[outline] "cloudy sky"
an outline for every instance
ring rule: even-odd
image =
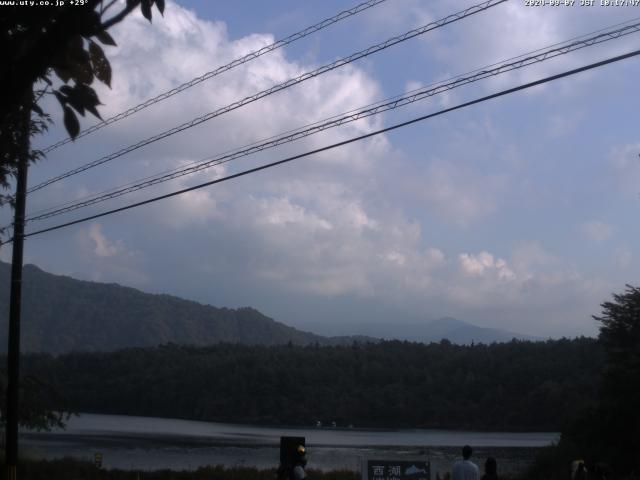
[[[634,58],[532,89],[489,101],[354,144],[137,209],[27,239],[25,260],[53,273],[104,282],[116,282],[150,292],[167,293],[222,307],[252,306],[284,323],[324,334],[367,333],[368,325],[414,323],[449,316],[480,325],[546,337],[594,335],[598,327],[590,317],[611,294],[639,281],[640,136],[638,127],[640,60]],[[640,9],[632,7],[527,7],[522,0],[510,1],[263,99],[29,195],[28,212],[34,212],[193,162],[439,81],[640,16]],[[163,18],[156,14],[151,25],[136,12],[111,32],[119,47],[104,47],[113,65],[112,89],[98,88],[105,118],[356,4],[349,1],[296,2],[283,0],[230,2],[169,1]],[[347,55],[474,4],[467,0],[388,0],[381,5],[199,85],[98,132],[51,152],[47,159],[30,170],[30,186]],[[640,34],[634,34],[511,73],[463,87],[398,110],[359,121],[102,204],[27,226],[34,230],[189,186],[340,141],[526,82],[639,48]],[[58,105],[46,103],[57,124],[35,143],[44,147],[64,137]],[[10,260],[10,248],[2,248],[2,259]],[[96,122],[86,117],[84,128]]]

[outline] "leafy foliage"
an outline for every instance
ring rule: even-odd
[[[66,421],[71,414],[62,407],[58,410],[52,410],[48,408],[52,402],[61,405],[66,403],[57,391],[49,384],[29,374],[20,380],[20,395],[21,401],[19,405],[18,418],[20,426],[34,430],[49,430],[55,427],[64,427]],[[6,400],[7,376],[5,371],[0,371],[0,423],[5,424]]]
[[[128,0],[124,3],[108,0],[86,0],[83,6],[54,8],[25,8],[21,5],[3,6],[0,18],[0,66],[0,89],[3,93],[0,102],[0,185],[6,188],[10,177],[15,175],[19,158],[31,135],[44,131],[50,119],[38,104],[43,95],[54,94],[62,108],[65,128],[71,137],[78,136],[80,125],[77,114],[84,116],[86,111],[100,119],[97,108],[101,102],[92,86],[94,78],[110,86],[112,73],[109,62],[103,50],[95,40],[105,45],[117,45],[107,31],[139,6],[144,16],[150,21],[154,3],[160,12],[164,12],[164,0]],[[34,113],[31,126],[25,126],[22,120],[25,110]],[[33,162],[42,156],[40,151],[29,151],[29,161]],[[0,204],[10,200],[8,196],[1,196]],[[112,14],[114,8],[121,9]],[[56,76],[61,82],[54,81]]]
[[[249,346],[222,344],[203,348],[168,345],[152,348],[129,349],[108,353],[73,353],[53,357],[49,355],[27,355],[24,361],[25,371],[48,380],[70,400],[68,407],[76,411],[183,418],[199,420],[267,424],[314,424],[318,419],[327,425],[335,421],[341,426],[387,426],[498,429],[556,430],[578,410],[588,407],[596,394],[595,378],[599,376],[602,354],[594,339],[583,339],[534,342],[515,341],[505,344],[458,346],[444,342],[428,345],[398,341],[346,346]]]
[[[530,478],[565,478],[569,463],[577,458],[586,459],[588,468],[602,462],[624,476],[640,466],[640,288],[628,285],[623,294],[613,294],[613,300],[602,303],[602,315],[593,318],[601,323],[599,344],[604,354],[604,362],[601,377],[597,379],[598,391],[591,406],[563,427],[561,442],[556,448],[551,449],[538,461]]]
[[[589,419],[589,426],[582,432],[583,440],[592,450],[596,447],[601,458],[614,464],[627,471],[640,467],[640,288],[628,286],[623,294],[613,294],[613,301],[602,303],[602,315],[593,317],[601,323],[599,339],[606,354],[606,366],[603,373],[600,403],[595,411],[596,415]]]

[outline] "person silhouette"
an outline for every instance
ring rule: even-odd
[[[481,479],[482,480],[498,480],[497,469],[497,463],[496,459],[492,457],[488,457],[486,461],[484,466],[485,472]]]
[[[305,446],[299,445],[296,450],[294,461],[293,469],[291,471],[290,480],[303,480],[307,477],[305,469],[307,462],[306,455],[306,451]]]
[[[479,476],[479,470],[477,466],[469,460],[472,454],[472,449],[469,445],[465,445],[462,450],[463,459],[455,462],[452,469],[452,480],[478,480]]]

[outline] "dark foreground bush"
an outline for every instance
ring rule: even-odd
[[[571,477],[570,467],[570,463],[573,459],[577,458],[574,451],[568,451],[562,447],[552,446],[540,449],[533,463],[523,476],[524,480],[565,480]]]
[[[609,480],[640,480],[639,475],[620,469],[618,465],[611,465],[598,460],[598,456],[583,456],[584,450],[567,439],[558,444],[540,449],[534,461],[523,475],[521,480],[566,480],[571,478],[571,468],[572,462],[579,459],[584,461],[588,472],[588,479],[593,480],[605,479]]]
[[[276,480],[276,469],[260,470],[253,468],[225,468],[221,466],[202,467],[194,471],[174,471],[168,470],[146,471],[130,471],[114,469],[110,470],[98,469],[90,462],[67,458],[53,460],[28,460],[21,463],[18,467],[18,479],[25,480]],[[359,480],[359,473],[348,471],[333,471],[325,473],[317,470],[308,470],[308,480]],[[0,479],[6,480],[6,472],[3,467]]]

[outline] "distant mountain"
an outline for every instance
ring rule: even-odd
[[[445,339],[457,344],[508,342],[515,338],[521,340],[541,340],[540,338],[498,329],[481,327],[450,317],[446,317],[436,320],[420,322],[409,322],[405,323],[399,322],[387,325],[378,324],[371,327],[369,334],[386,339],[395,339],[429,343]]]
[[[355,341],[376,340],[364,336],[325,337],[293,328],[276,321],[251,308],[228,309],[210,306],[168,295],[150,294],[116,284],[108,284],[77,280],[69,277],[50,274],[33,265],[24,265],[21,334],[22,351],[30,352],[105,351],[128,347],[154,346],[168,343],[196,345],[208,345],[221,342],[238,343],[251,345],[306,344],[317,343],[322,345],[349,344]],[[10,275],[10,265],[0,261],[0,351],[6,351],[6,345]]]
[[[430,333],[431,339],[435,340],[435,337],[446,338],[454,343],[463,344],[468,344],[472,342],[479,343],[507,342],[513,339],[534,341],[541,340],[541,338],[500,329],[481,327],[449,317],[445,317],[428,323],[427,328]]]
[[[229,309],[210,306],[168,295],[148,294],[135,289],[118,285],[84,281],[48,273],[33,265],[25,265],[24,271],[21,337],[22,350],[28,352],[108,351],[128,347],[144,347],[170,343],[204,346],[222,342],[252,345],[311,344],[330,345],[349,344],[353,342],[377,342],[379,338],[404,340],[429,343],[447,339],[456,344],[507,342],[513,339],[534,340],[538,338],[502,330],[481,327],[449,317],[423,322],[393,322],[366,325],[368,335],[327,337],[290,327],[271,318],[252,308]],[[10,270],[10,264],[0,262],[0,352],[6,349]]]

